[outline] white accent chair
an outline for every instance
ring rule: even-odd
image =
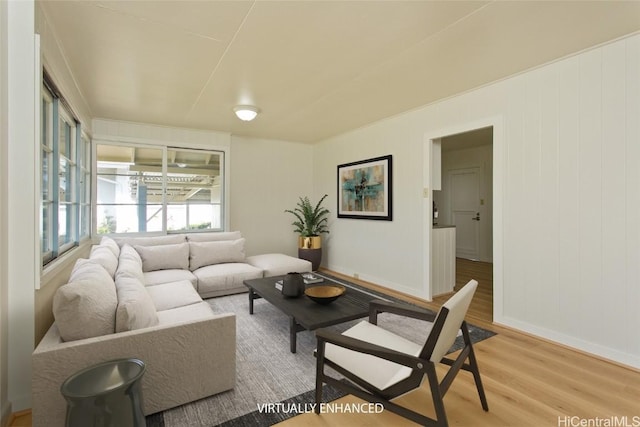
[[[317,331],[316,413],[319,413],[323,383],[331,385],[367,401],[381,403],[389,410],[422,425],[448,426],[443,399],[457,373],[462,369],[473,374],[483,410],[488,411],[488,406],[467,325],[464,319],[477,285],[477,281],[471,280],[445,303],[436,314],[410,306],[377,300],[370,303],[370,322],[363,321],[341,334],[322,329]],[[425,327],[432,327],[424,345],[419,345],[377,326],[377,315],[383,311],[434,322]],[[436,415],[434,419],[389,401],[419,387],[425,375],[429,383]],[[464,347],[455,359],[445,357],[459,332],[463,333]],[[346,377],[350,382],[340,381],[324,373],[326,364]],[[451,367],[440,383],[436,373],[436,363],[442,363]]]

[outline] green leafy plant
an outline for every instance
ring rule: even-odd
[[[329,233],[327,225],[329,210],[321,206],[322,202],[329,195],[325,194],[314,207],[308,197],[300,197],[297,206],[294,210],[285,209],[285,212],[293,214],[297,219],[292,224],[295,228],[295,232],[299,234],[303,237],[307,237],[318,236],[323,233]]]

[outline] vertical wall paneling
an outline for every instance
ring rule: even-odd
[[[539,134],[540,138],[539,165],[539,197],[536,216],[540,229],[539,249],[540,253],[539,265],[545,268],[538,268],[538,280],[537,287],[539,291],[537,296],[541,309],[536,316],[546,328],[553,328],[560,310],[559,303],[559,289],[561,285],[558,280],[559,262],[559,243],[557,237],[549,240],[546,235],[559,236],[558,203],[559,190],[557,185],[559,178],[558,155],[558,88],[558,69],[553,67],[549,67],[540,70],[540,121]]]
[[[504,265],[509,267],[504,269],[504,316],[515,316],[525,308],[526,301],[525,270],[526,266],[525,259],[520,255],[527,251],[527,246],[520,243],[526,241],[525,233],[526,229],[523,225],[527,219],[525,215],[527,206],[527,195],[523,192],[524,180],[524,161],[525,157],[523,137],[524,106],[526,102],[524,87],[522,83],[523,77],[509,80],[506,110],[507,114],[505,137],[505,176],[510,177],[504,181],[505,202],[504,207]],[[516,308],[516,312],[511,311]]]
[[[627,325],[625,345],[627,354],[640,355],[640,339],[628,339],[637,335],[640,325],[640,310],[637,305],[640,300],[640,223],[638,219],[640,211],[640,119],[640,46],[640,37],[627,39],[625,45],[626,63],[624,108],[621,112],[625,119],[624,125],[625,133],[625,162],[619,166],[624,167],[626,176],[625,185],[625,196],[626,204],[625,221],[626,245],[616,250],[625,260],[627,275],[625,285],[624,302],[626,317],[624,321]],[[612,307],[620,307],[624,304],[617,300]]]
[[[558,159],[559,169],[557,185],[558,191],[557,203],[558,235],[558,296],[559,310],[556,328],[565,331],[568,335],[576,336],[581,333],[581,320],[574,314],[580,310],[578,298],[581,290],[579,277],[580,265],[578,256],[580,241],[578,220],[579,216],[578,188],[580,180],[577,154],[579,150],[578,129],[578,86],[579,62],[577,58],[571,58],[558,64]]]
[[[461,129],[488,117],[503,117],[504,128],[493,137],[503,140],[494,146],[495,200],[494,242],[502,258],[494,256],[494,281],[503,284],[496,289],[494,321],[640,368],[640,342],[631,338],[640,328],[640,285],[640,220],[640,119],[640,35],[636,34],[510,78],[319,143],[314,149],[314,170],[333,170],[348,155],[362,159],[373,150],[394,152],[394,166],[403,171],[395,185],[394,204],[402,214],[389,225],[334,220],[328,254],[329,266],[348,272],[374,272],[372,280],[399,289],[422,286],[422,276],[404,265],[388,262],[388,253],[424,253],[422,236],[398,236],[406,230],[412,230],[425,211],[412,209],[425,184],[418,178],[411,179],[408,173],[419,169],[420,157],[413,155],[424,142],[424,135],[434,138],[446,135],[440,129]],[[314,184],[320,191],[335,191],[335,175],[317,172]],[[376,235],[376,245],[365,244],[362,235]]]
[[[544,297],[541,292],[541,255],[544,235],[547,231],[542,229],[540,219],[542,191],[540,170],[541,166],[541,143],[540,139],[541,117],[541,80],[540,75],[543,70],[537,70],[528,74],[523,82],[525,86],[524,93],[523,141],[523,185],[520,190],[522,194],[521,201],[518,206],[521,217],[521,223],[517,225],[522,229],[525,244],[519,248],[520,254],[526,257],[523,261],[524,271],[523,283],[526,297],[524,311],[527,321],[540,318],[541,314],[547,314],[544,308]]]
[[[602,48],[602,138],[600,142],[600,152],[602,167],[602,267],[601,297],[605,307],[614,307],[617,301],[623,301],[625,296],[626,280],[626,261],[618,248],[626,247],[626,208],[625,167],[620,167],[625,164],[626,150],[625,125],[626,118],[623,110],[625,103],[626,46],[622,44],[613,44]],[[626,307],[618,309],[602,316],[604,332],[619,329],[621,325],[625,325]],[[628,326],[624,326],[620,333],[603,333],[603,343],[608,346],[623,347],[629,335],[623,332]],[[640,219],[640,212],[635,216]]]
[[[580,56],[579,88],[579,149],[578,154],[580,181],[578,190],[579,202],[579,222],[580,244],[579,250],[580,264],[580,290],[577,295],[582,309],[577,314],[583,324],[603,307],[600,304],[603,290],[602,261],[602,159],[601,155],[602,125],[602,50],[598,49],[586,53]],[[596,322],[584,332],[584,337],[590,342],[596,341],[603,331],[602,322]]]

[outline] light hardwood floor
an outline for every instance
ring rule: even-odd
[[[469,322],[494,331],[499,334],[477,344],[475,348],[489,404],[489,412],[482,411],[472,378],[467,372],[460,372],[444,399],[450,426],[496,427],[503,426],[544,426],[567,427],[577,426],[599,418],[601,426],[612,425],[612,417],[627,417],[626,424],[616,424],[625,427],[640,427],[640,372],[552,343],[491,324],[492,305],[491,264],[458,259],[456,290],[471,278],[478,280],[479,286],[467,316]],[[379,415],[338,413],[317,415],[304,414],[280,423],[279,427],[388,426],[411,426],[415,424],[386,411]],[[399,399],[402,403],[414,409],[434,416],[428,388],[422,388]],[[433,302],[427,302],[394,292],[389,293],[424,307],[436,309],[450,296],[446,295],[435,298]],[[32,425],[30,412],[16,418],[10,426],[23,427]],[[335,403],[354,403],[362,401],[352,396],[346,396]],[[344,276],[348,280],[376,289],[386,289]],[[611,420],[605,425],[603,419]]]
[[[497,335],[477,344],[475,348],[489,405],[489,412],[483,411],[470,373],[462,372],[457,376],[445,398],[445,406],[450,426],[496,427],[501,426],[552,426],[605,425],[640,426],[640,372],[540,339],[492,324],[491,264],[457,260],[458,275],[456,289],[473,277],[479,281],[479,286],[469,311],[467,318],[471,323],[495,331]],[[350,414],[346,413],[302,414],[277,425],[281,427],[300,426],[318,427],[323,426],[410,426],[415,424],[385,410],[382,414]],[[431,416],[435,415],[427,385],[398,399],[401,403]],[[436,310],[449,296],[438,297],[432,303],[405,296],[407,300]],[[356,403],[362,401],[352,396],[346,396],[335,403]],[[612,424],[616,419],[627,424]],[[441,379],[445,369],[438,371]]]

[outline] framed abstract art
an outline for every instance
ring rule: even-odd
[[[337,218],[348,218],[382,220],[392,221],[392,155],[379,157],[345,164],[337,166],[338,203]]]

